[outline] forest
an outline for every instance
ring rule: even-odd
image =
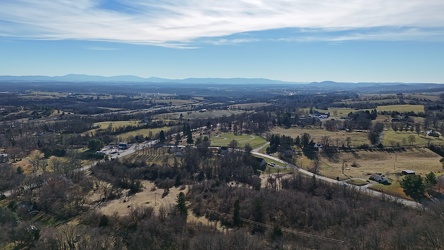
[[[289,95],[296,87],[270,86],[237,93],[248,86],[224,87],[224,95],[207,87],[197,93],[197,85],[183,86],[181,95],[172,94],[173,86],[157,87],[155,95],[141,87],[120,92],[100,83],[83,92],[77,85],[63,90],[65,83],[54,87],[40,84],[19,84],[14,91],[1,94],[0,149],[1,156],[0,171],[0,245],[3,249],[444,249],[443,158],[441,142],[444,131],[443,99],[439,94],[375,93],[370,95],[356,91],[310,91]],[[390,180],[391,185],[384,185],[368,178],[375,174]],[[400,173],[407,168],[417,174],[404,176]],[[378,159],[385,159],[379,167]]]

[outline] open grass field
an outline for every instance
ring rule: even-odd
[[[200,112],[196,111],[192,112],[192,114],[186,114],[188,113],[183,114],[183,118],[186,119],[197,119],[214,118],[226,116],[236,115],[245,113],[245,111],[227,110],[215,110],[213,111]]]
[[[437,94],[409,94],[405,95],[404,99],[421,99],[433,101],[439,101],[440,99],[439,93]]]
[[[157,214],[159,211],[160,207],[168,208],[176,204],[177,196],[180,192],[184,192],[185,194],[188,192],[188,188],[178,188],[174,187],[169,189],[169,194],[163,197],[164,189],[155,188],[154,183],[146,181],[142,181],[143,188],[142,192],[137,193],[133,195],[129,196],[124,195],[122,198],[114,200],[107,202],[99,208],[99,212],[100,212],[106,215],[111,216],[116,213],[120,216],[130,215],[128,214],[136,208],[141,207],[152,207]],[[93,196],[89,198],[92,201],[99,202],[94,200],[100,197]]]
[[[369,142],[368,138],[367,133],[363,132],[347,132],[343,131],[333,132],[321,129],[292,128],[287,129],[280,127],[275,127],[272,131],[272,133],[277,134],[283,135],[290,136],[294,138],[301,135],[301,134],[306,133],[310,134],[313,141],[319,142],[323,136],[329,136],[330,143],[336,145],[339,141],[339,145],[346,144],[346,138],[349,137],[351,138],[351,146],[357,146],[361,145],[365,143],[368,144]]]
[[[171,104],[176,106],[179,105],[184,105],[197,103],[198,102],[194,100],[190,100],[174,99],[166,99],[164,100],[156,100],[155,102],[159,104],[167,104],[171,103]]]
[[[110,125],[114,128],[116,128],[128,126],[130,125],[135,126],[139,126],[139,122],[137,121],[131,121],[127,120],[129,121],[108,121],[100,122],[93,124],[96,126],[98,126],[98,128],[87,131],[83,134],[95,134],[95,132],[99,129],[107,129]]]
[[[393,103],[398,101],[398,99],[397,98],[393,98],[387,97],[388,98],[375,99],[367,98],[362,98],[359,100],[346,100],[338,102],[338,103],[345,104],[360,104],[364,102],[366,103],[381,104],[393,104]]]
[[[424,106],[422,105],[412,105],[406,104],[404,105],[395,105],[377,106],[377,108],[376,108],[378,112],[387,111],[396,111],[401,113],[404,112],[408,112],[412,111],[416,113],[423,112],[424,112]]]
[[[435,172],[439,172],[443,171],[440,161],[441,157],[428,149],[422,148],[414,148],[395,153],[391,152],[374,151],[342,152],[329,157],[321,153],[321,163],[322,161],[320,172],[323,175],[334,179],[338,177],[341,179],[358,178],[369,179],[369,174],[376,173],[382,173],[394,182],[399,178],[398,173],[405,169],[413,170],[418,174],[424,176],[431,171]],[[343,175],[342,170],[342,165],[345,160],[346,167]],[[355,163],[356,167],[351,166]],[[307,168],[311,166],[308,164]]]
[[[381,142],[386,146],[390,146],[392,142],[399,143],[401,146],[410,145],[409,141],[409,137],[413,135],[415,139],[413,143],[414,146],[427,146],[430,140],[430,143],[438,144],[442,144],[444,143],[444,139],[442,137],[436,138],[437,137],[423,135],[422,133],[419,135],[415,133],[409,132],[396,132],[392,130],[386,130],[388,131],[384,131]],[[404,144],[403,142],[404,139]]]
[[[271,104],[264,102],[258,102],[256,103],[248,103],[232,105],[231,104],[230,108],[235,109],[251,109],[261,107],[268,106]]]
[[[214,118],[233,115],[242,114],[246,112],[247,111],[231,110],[216,110],[212,111],[208,111],[202,112],[197,111],[187,112],[178,112],[165,114],[161,114],[153,116],[153,119],[172,120],[177,120],[180,118],[180,114],[182,114],[184,120],[185,119],[201,119]]]
[[[210,138],[211,144],[211,146],[228,146],[228,145],[232,140],[236,140],[238,142],[239,146],[239,147],[243,147],[247,144],[251,145],[253,149],[261,146],[267,142],[265,139],[259,136],[255,135],[245,135],[247,134],[239,135],[235,135],[232,133],[223,133],[217,136],[213,136]]]
[[[99,122],[94,124],[98,126],[102,129],[105,129],[111,124],[113,128],[117,128],[131,125],[134,126],[138,126],[139,124],[139,122],[137,121],[107,121],[103,122]]]
[[[343,116],[347,116],[350,112],[356,112],[361,111],[370,110],[372,109],[359,109],[343,108],[329,107],[328,110],[329,113],[330,111],[330,116],[333,117],[338,118]],[[324,112],[325,112],[325,110],[319,110],[317,111]]]
[[[406,104],[404,105],[387,105],[377,106],[376,109],[379,112],[388,111],[392,111],[390,112],[396,111],[401,113],[404,112],[408,112],[412,111],[416,113],[423,112],[424,112],[424,106],[422,105],[412,105]],[[372,109],[360,109],[342,108],[330,107],[329,106],[328,111],[332,117],[337,117],[346,116],[351,112],[353,112],[370,110]],[[319,110],[317,111],[324,112],[326,111],[325,110]],[[393,102],[393,99],[388,100]],[[376,101],[380,103],[380,100]]]
[[[153,136],[160,132],[162,129],[165,132],[169,130],[169,127],[163,127],[161,128],[152,128],[140,129],[132,131],[118,135],[123,141],[129,141],[127,140],[131,137],[134,137],[138,135],[148,136],[149,132],[151,131],[153,135]]]

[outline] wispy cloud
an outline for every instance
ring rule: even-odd
[[[352,0],[348,1],[338,0],[228,0],[220,1],[198,0],[88,0],[1,0],[0,5],[0,36],[6,36],[30,39],[42,39],[55,40],[72,39],[96,41],[106,41],[174,47],[194,47],[197,40],[210,40],[215,44],[232,44],[257,41],[262,38],[227,39],[223,38],[237,33],[288,28],[306,29],[318,32],[322,31],[325,35],[310,36],[299,32],[297,37],[286,40],[321,40],[328,38],[327,40],[401,40],[442,38],[444,29],[444,1],[440,0]],[[382,27],[382,32],[373,30]],[[345,33],[336,35],[339,30]]]

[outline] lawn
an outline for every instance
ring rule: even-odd
[[[376,184],[369,186],[369,190],[370,189],[398,197],[409,200],[414,200],[409,196],[407,196],[404,192],[402,187],[401,187],[399,182],[392,182],[392,184],[390,185]]]
[[[365,180],[361,179],[353,179],[346,181],[349,185],[350,184],[358,186],[363,186],[368,184],[369,183]]]
[[[299,135],[306,133],[310,134],[311,138],[315,142],[320,142],[323,136],[329,136],[330,144],[342,146],[342,144],[346,145],[346,141],[347,137],[351,138],[351,146],[358,146],[364,144],[364,143],[369,144],[368,135],[364,132],[347,132],[343,131],[333,132],[322,129],[315,129],[295,128],[291,128],[287,129],[280,127],[275,127],[272,131],[272,133],[277,134],[289,136],[295,138]]]
[[[236,140],[238,143],[239,147],[243,147],[247,144],[251,144],[250,145],[253,149],[261,146],[267,142],[265,139],[259,136],[255,135],[249,135],[245,134],[239,135],[235,135],[232,133],[223,133],[221,134],[216,136],[212,136],[210,139],[212,147],[213,146],[228,146],[228,145],[232,140]]]

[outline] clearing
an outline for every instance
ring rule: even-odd
[[[108,216],[110,216],[116,213],[120,216],[124,216],[129,215],[132,210],[139,207],[153,207],[155,212],[158,213],[161,206],[162,207],[168,208],[175,205],[177,197],[180,192],[187,193],[188,191],[188,187],[182,188],[178,188],[174,187],[169,189],[169,193],[163,197],[164,189],[156,188],[153,182],[146,181],[142,181],[143,189],[142,191],[133,195],[129,196],[123,195],[121,198],[105,202],[99,207],[98,211]]]

